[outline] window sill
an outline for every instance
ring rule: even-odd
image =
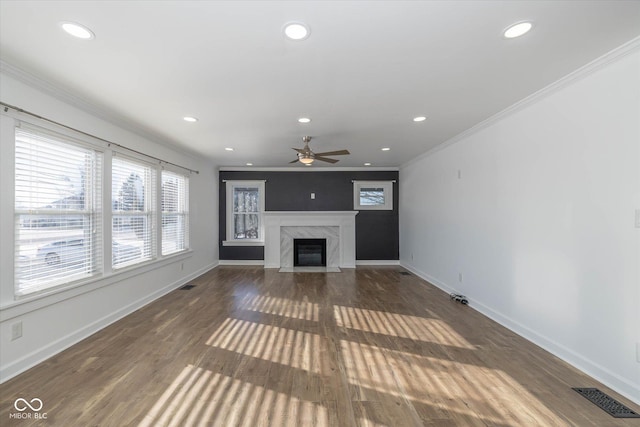
[[[264,241],[236,241],[232,240],[230,241],[226,240],[222,242],[223,246],[264,246]]]
[[[157,269],[186,259],[192,256],[193,252],[189,249],[160,258],[114,270],[109,274],[97,276],[71,283],[65,286],[59,286],[41,291],[14,297],[14,301],[0,306],[0,322],[55,304],[66,299],[73,298],[85,293],[92,292],[100,288],[114,284]]]
[[[354,210],[389,210],[387,211],[393,210],[393,207],[388,205],[356,205],[355,207],[354,205]]]

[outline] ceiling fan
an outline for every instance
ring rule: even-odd
[[[302,149],[293,148],[297,153],[298,159],[292,161],[288,163],[300,162],[306,165],[310,165],[316,160],[331,163],[335,163],[340,160],[328,158],[323,156],[349,155],[351,153],[347,150],[342,150],[327,152],[318,153],[314,153],[309,147],[309,143],[313,137],[309,136],[304,136],[302,139],[305,145]]]

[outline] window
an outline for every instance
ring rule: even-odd
[[[162,171],[161,177],[162,193],[162,255],[166,255],[185,250],[188,248],[188,236],[189,230],[188,225],[188,178],[182,175],[166,171]]]
[[[393,181],[354,181],[354,210],[393,210]]]
[[[262,214],[264,211],[264,181],[226,181],[227,231],[225,245],[240,245],[263,244],[264,240],[262,225]]]
[[[23,124],[21,128],[15,129],[15,294],[20,296],[40,291],[71,282],[99,275],[102,271],[101,176],[103,154],[65,136]]]
[[[155,187],[156,173],[155,166],[127,158],[114,157],[112,163],[112,267],[116,269],[128,266],[155,258],[154,232],[155,209]]]
[[[14,231],[14,293],[17,298],[69,285],[85,284],[144,262],[186,251],[189,247],[189,177],[184,173],[163,170],[160,174],[160,166],[141,157],[126,156],[89,137],[62,130],[55,130],[22,122],[15,128]],[[111,220],[111,233],[103,233]],[[111,189],[104,185],[111,182]]]

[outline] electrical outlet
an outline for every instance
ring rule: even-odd
[[[414,255],[412,252],[410,255],[412,262],[414,259]]]
[[[460,271],[459,276],[459,282],[463,282],[463,275]]]
[[[11,341],[16,340],[22,337],[23,332],[22,327],[22,322],[20,321],[13,324],[12,323],[11,330]]]
[[[458,179],[461,179],[461,170],[458,170],[457,175]]]
[[[180,266],[180,270],[183,271],[184,269],[184,263],[181,263]]]
[[[640,209],[636,209],[635,212],[635,228],[640,228]]]

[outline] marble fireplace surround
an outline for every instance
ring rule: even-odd
[[[359,211],[268,211],[263,213],[265,234],[264,263],[264,268],[286,268],[293,267],[293,238],[327,238],[327,267],[355,268],[355,216]]]

